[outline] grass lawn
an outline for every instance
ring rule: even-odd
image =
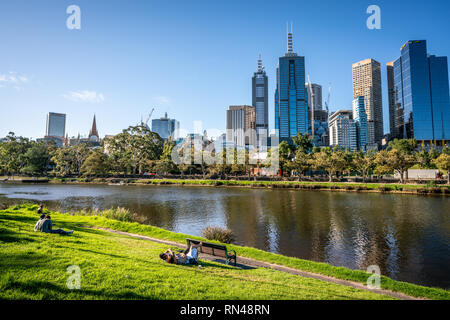
[[[214,263],[202,262],[203,268],[168,265],[159,260],[158,254],[168,248],[163,245],[100,231],[82,228],[79,226],[97,226],[169,240],[185,245],[185,237],[203,239],[169,231],[148,225],[114,220],[99,216],[89,216],[52,213],[52,219],[58,227],[76,230],[73,236],[46,235],[32,231],[37,218],[35,205],[19,205],[0,212],[0,298],[97,299],[109,298],[200,299],[361,299],[386,298],[371,293],[265,269],[239,270]],[[238,255],[312,272],[365,284],[369,275],[365,272],[271,253],[253,248],[227,245],[231,249],[236,250]],[[382,288],[400,292],[413,296],[434,299],[450,299],[450,291],[436,288],[431,288],[398,281],[382,276],[381,281]],[[83,274],[82,291],[70,291],[66,289],[65,282],[69,275],[64,272],[69,265],[79,265]]]
[[[32,231],[37,218],[33,207],[28,210],[24,208],[13,210],[11,209],[0,211],[0,299],[390,299],[388,297],[339,285],[301,277],[267,269],[241,270],[211,262],[201,261],[202,267],[170,265],[161,261],[158,256],[168,246],[147,241],[101,231],[77,227],[80,223],[97,218],[51,214],[56,226],[68,229],[75,229],[75,233],[71,236],[39,233]],[[65,284],[70,275],[66,271],[70,265],[78,265],[81,270],[81,290],[69,290]]]

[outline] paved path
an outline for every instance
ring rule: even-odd
[[[358,289],[389,296],[402,300],[425,300],[422,299],[406,295],[402,293],[381,289],[370,289],[364,284],[347,280],[343,280],[319,274],[279,265],[244,257],[238,257],[238,262],[237,267],[244,269],[259,268],[267,268],[304,277],[311,278],[336,284],[352,287]],[[131,236],[131,237],[145,240],[177,247],[184,249],[184,247],[179,243],[167,240],[164,240],[150,237],[111,229],[87,227],[85,228],[91,228],[122,235]],[[224,263],[224,260],[213,256],[201,253],[198,257],[205,260]]]

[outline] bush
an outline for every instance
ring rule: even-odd
[[[202,236],[209,240],[215,240],[220,242],[229,244],[233,242],[234,240],[234,235],[230,229],[226,229],[219,227],[213,227],[209,226],[202,230]]]
[[[128,209],[120,207],[116,207],[118,208],[113,208],[102,211],[97,210],[99,209],[90,210],[86,210],[84,209],[81,211],[73,214],[76,215],[97,216],[101,216],[110,219],[127,222],[132,222],[134,217],[135,217],[135,214],[131,213]]]

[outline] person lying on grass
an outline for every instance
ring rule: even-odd
[[[58,228],[60,229],[53,230],[53,225],[50,217],[51,216],[42,214],[40,217],[40,219],[36,224],[34,228],[34,231],[44,232],[45,233],[60,234],[69,235],[73,233],[73,229],[72,231],[63,231],[65,230]]]
[[[160,254],[160,258],[165,261],[171,264],[197,264],[198,262],[198,250],[197,248],[201,246],[203,242],[201,242],[197,245],[191,243],[190,247],[184,252],[179,253],[175,254],[171,249],[167,249],[165,252]]]

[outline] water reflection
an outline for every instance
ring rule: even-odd
[[[398,195],[316,192],[288,190],[241,189],[236,188],[128,186],[26,185],[0,184],[0,203],[18,199],[33,199],[44,202],[52,208],[68,211],[84,208],[103,209],[115,206],[124,206],[139,214],[144,222],[178,232],[200,236],[203,228],[210,225],[226,226],[236,234],[237,243],[287,255],[357,269],[365,269],[371,265],[379,265],[382,273],[395,279],[427,285],[450,288],[450,278],[446,271],[450,269],[450,203],[448,198]]]

